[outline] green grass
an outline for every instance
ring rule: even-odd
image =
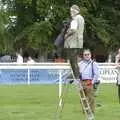
[[[1,85],[0,88],[0,120],[56,120],[55,117],[56,109],[58,98],[58,85],[9,85]],[[102,104],[102,107],[96,107],[95,118],[95,120],[120,120],[120,104],[118,104],[117,94],[117,90],[115,85],[109,84],[104,84],[100,85],[99,90],[98,97],[96,97],[96,103],[98,103]],[[83,113],[82,112],[81,107],[79,103],[79,96],[78,98],[76,87],[73,85],[71,85],[67,94],[64,98],[64,106],[60,120],[86,120]]]

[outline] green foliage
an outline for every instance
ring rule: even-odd
[[[45,21],[41,21],[41,22],[38,23],[38,22],[35,23],[30,26],[27,27],[16,37],[15,42],[15,47],[17,48],[21,47],[25,47],[27,48],[29,47],[34,48],[42,48],[46,50],[50,49],[49,48],[50,44],[52,44],[50,40],[49,40],[51,36],[52,32],[52,26],[49,22]]]
[[[13,51],[13,50],[12,46],[13,48],[12,44],[13,46],[12,36],[10,35],[8,29],[7,31],[8,23],[9,19],[8,21],[8,15],[5,10],[4,6],[1,2],[0,0],[0,50],[1,52],[0,53],[7,53],[9,51]]]
[[[80,6],[81,14],[84,16],[85,20],[85,26],[84,43],[85,41],[84,47],[87,47],[95,49],[96,44],[101,44],[107,48],[112,49],[114,49],[120,45],[119,39],[120,35],[119,33],[120,31],[120,20],[119,22],[120,16],[120,11],[119,7],[120,3],[118,0],[106,0],[102,1],[98,0],[57,0],[8,0],[2,0],[2,6],[6,5],[7,6],[4,13],[3,12],[4,16],[6,16],[7,20],[3,19],[0,14],[0,36],[3,36],[3,38],[6,38],[6,42],[4,44],[8,44],[10,42],[7,39],[11,38],[12,38],[11,43],[11,45],[14,45],[14,48],[25,48],[29,47],[41,49],[50,51],[53,47],[53,43],[61,28],[62,22],[62,21],[70,16],[69,11],[69,9],[72,4],[76,4]],[[8,38],[7,38],[5,37],[4,33],[5,31],[7,32]],[[1,42],[0,50],[1,49],[2,50],[3,49],[3,43]],[[11,17],[14,17],[15,15],[15,20],[11,19]],[[7,24],[7,28],[5,28],[4,24]],[[8,49],[12,49],[10,48],[10,45]],[[5,23],[3,22],[6,21]]]

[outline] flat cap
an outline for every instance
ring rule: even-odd
[[[79,6],[75,5],[72,5],[71,8],[72,9],[76,11],[80,12],[80,10]]]

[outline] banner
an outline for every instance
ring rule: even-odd
[[[41,64],[36,64],[30,65],[26,64],[22,65],[10,64],[1,64],[0,67],[0,84],[51,84],[58,83],[61,78],[62,80],[63,81],[69,79],[69,78],[72,79],[72,76],[70,74],[70,68],[69,64],[59,63],[60,64],[52,63],[45,63]],[[117,72],[118,72],[116,68],[115,64],[101,63],[99,65],[99,79],[101,83],[116,83],[117,79]]]

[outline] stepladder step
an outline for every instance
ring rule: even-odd
[[[94,120],[94,117],[90,117],[86,120]]]
[[[83,101],[88,99],[86,98],[81,98],[82,101],[83,99]]]

